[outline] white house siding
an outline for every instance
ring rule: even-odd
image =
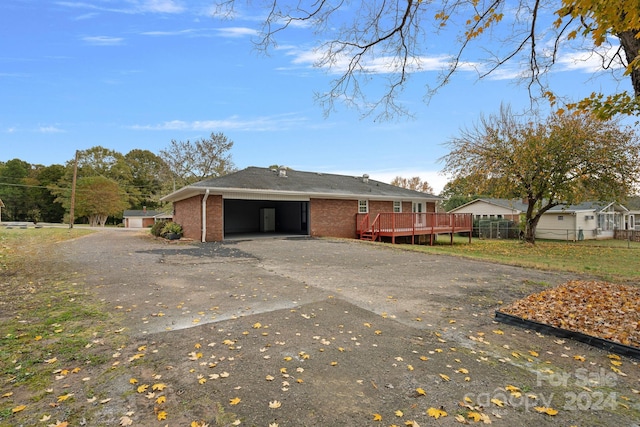
[[[578,212],[576,217],[577,229],[583,231],[583,236],[584,240],[597,239],[597,217],[594,211],[590,211],[588,212]]]
[[[452,210],[453,213],[468,213],[473,214],[474,219],[482,218],[491,219],[502,218],[517,221],[519,216],[517,209],[510,209],[496,205],[487,203],[480,200]]]
[[[576,216],[572,213],[553,212],[543,214],[538,223],[536,230],[536,238],[541,239],[568,240],[573,240],[577,239],[576,226]]]
[[[588,240],[595,239],[602,237],[597,231],[597,216],[595,211],[590,210],[588,211],[568,212],[554,211],[545,213],[541,218],[536,229],[536,237],[540,239],[570,240],[572,241],[581,239]],[[559,217],[563,218],[561,221]]]

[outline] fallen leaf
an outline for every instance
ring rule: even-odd
[[[468,422],[463,415],[458,414],[453,418],[458,422],[464,424],[469,424]]]
[[[269,402],[269,408],[274,409],[280,408],[281,406],[281,402],[276,400]]]
[[[58,396],[57,401],[58,402],[63,402],[67,400],[74,395],[72,394],[74,393],[69,393],[65,395]]]
[[[427,415],[436,419],[440,418],[441,417],[445,417],[448,415],[447,412],[442,409],[438,409],[433,407],[430,407],[427,411]]]
[[[495,398],[493,398],[489,401],[497,406],[502,407],[504,407],[504,402],[499,399]]]
[[[537,406],[533,408],[540,413],[544,413],[551,416],[554,416],[558,414],[558,411],[552,408],[548,407],[543,407]]]
[[[482,415],[479,413],[474,411],[470,411],[467,415],[468,420],[469,419],[471,419],[475,422],[478,422],[482,420]]]
[[[230,405],[234,406],[240,403],[241,401],[242,400],[238,397],[237,397],[230,399],[229,404],[230,402]]]

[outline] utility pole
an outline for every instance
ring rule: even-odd
[[[75,197],[76,187],[77,176],[78,154],[78,150],[76,150],[75,154],[74,169],[72,183],[71,198],[70,207],[70,211],[69,228],[72,229],[74,224]]]

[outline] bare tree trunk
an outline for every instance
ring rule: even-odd
[[[640,39],[635,37],[636,31],[625,31],[616,35],[619,37],[621,45],[625,52],[627,63],[630,63],[640,55]],[[636,67],[631,71],[631,79],[634,93],[636,97],[640,97],[640,68]]]
[[[525,233],[524,238],[527,243],[535,244],[535,234],[537,222],[538,221],[534,221],[534,217],[526,220]]]

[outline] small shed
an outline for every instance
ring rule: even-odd
[[[123,223],[125,228],[143,228],[150,227],[157,221],[166,219],[170,220],[172,216],[160,211],[143,209],[141,210],[125,210],[123,216]]]

